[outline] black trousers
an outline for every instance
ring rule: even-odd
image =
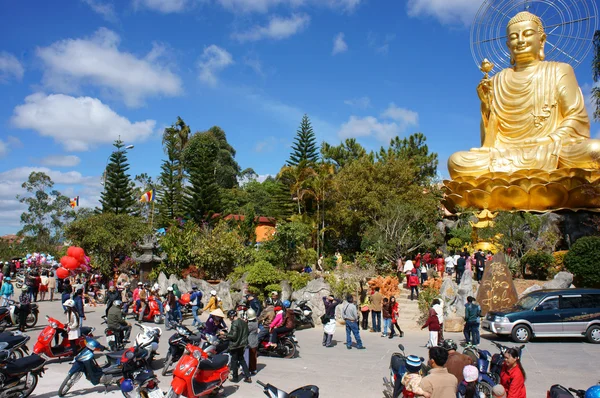
[[[362,325],[361,325],[363,330],[367,330],[368,328],[369,313],[370,311],[368,310],[366,311],[361,311],[362,315]]]
[[[250,378],[250,374],[247,363],[244,359],[244,347],[239,347],[241,348],[230,349],[231,361],[231,367],[232,377],[234,381],[238,381],[238,371],[240,364],[245,378]]]

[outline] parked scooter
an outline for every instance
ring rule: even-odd
[[[17,303],[12,300],[8,300],[9,306],[7,307],[0,307],[0,332],[2,332],[8,327],[14,326],[18,327],[20,324],[20,318],[19,313],[20,309]],[[39,306],[35,303],[31,303],[29,313],[27,314],[25,328],[31,328],[35,327],[38,321],[39,311]]]
[[[135,325],[143,329],[137,335],[135,341],[136,346],[144,347],[148,354],[147,360],[150,365],[157,354],[158,349],[160,340],[160,336],[162,335],[162,329],[159,327],[151,327],[136,323]]]
[[[173,363],[177,363],[184,353],[187,344],[199,345],[203,337],[202,334],[195,334],[186,327],[180,324],[176,324],[175,327],[176,333],[169,338],[169,348],[166,355],[162,371],[162,375],[165,376]]]
[[[479,349],[475,346],[470,345],[466,345],[463,354],[468,355],[475,362],[480,374],[480,384],[487,384],[490,389],[480,390],[486,394],[486,396],[491,396],[491,390],[493,386],[500,383],[500,374],[504,360],[503,354],[511,347],[508,347],[492,341],[491,343],[497,347],[501,352],[493,355],[488,351]],[[515,347],[520,351],[526,346],[524,345]]]
[[[120,386],[123,395],[128,398],[164,398],[164,394],[158,385],[159,381],[157,377],[151,369],[144,369],[139,372],[137,372],[133,378],[126,378],[121,381]]]
[[[164,315],[161,314],[159,305],[156,300],[157,300],[154,296],[150,296],[147,300],[148,301],[145,309],[142,321],[147,322],[154,322],[155,324],[159,324],[164,322]],[[135,305],[132,312],[136,315],[136,319],[139,319],[139,309],[136,309]]]
[[[293,310],[295,315],[295,321],[296,327],[301,327],[308,324],[311,328],[315,327],[314,321],[312,317],[312,309],[308,305],[306,300],[302,300],[296,304]]]
[[[34,346],[33,352],[38,355],[42,355],[49,359],[56,358],[65,358],[73,356],[73,351],[70,345],[66,328],[66,325],[54,318],[47,316],[48,324],[42,331],[38,337],[38,340]],[[80,328],[80,337],[76,340],[76,344],[79,350],[83,349],[86,345],[85,337],[93,337],[94,327],[88,327],[84,326]]]
[[[403,386],[401,383],[402,378],[407,371],[406,363],[407,359],[407,355],[405,353],[403,344],[399,344],[398,347],[401,352],[393,353],[390,360],[390,378],[385,377],[383,378],[386,389],[386,397],[391,398],[398,398],[403,391]],[[421,368],[421,373],[424,377],[428,368],[423,364]],[[421,363],[424,363],[424,359],[420,357]],[[409,395],[408,393],[403,395]]]
[[[258,354],[266,356],[272,356],[285,358],[287,359],[292,358],[296,355],[297,349],[297,341],[294,335],[294,331],[291,331],[278,334],[278,341],[276,347],[271,347],[269,344],[268,338],[264,340],[259,342],[258,349]]]
[[[586,390],[580,390],[571,388],[567,388],[561,385],[553,385],[547,393],[547,398],[571,398],[576,397],[581,398],[585,398]]]
[[[270,384],[265,384],[260,381],[256,381],[263,389],[265,395],[271,398],[291,398],[295,397],[302,398],[319,398],[319,388],[315,385],[309,385],[301,387],[289,393],[286,392]]]
[[[0,343],[0,398],[26,398],[30,396],[35,389],[39,379],[45,371],[44,364],[47,362],[41,357],[34,354],[23,358],[15,359],[11,359],[11,354],[10,350],[5,350],[7,343]]]
[[[3,349],[10,351],[10,358],[15,359],[22,358],[29,354],[29,350],[26,343],[30,340],[30,336],[26,335],[19,331],[15,331],[13,332],[6,332],[0,333],[0,343],[5,343],[5,348]]]
[[[123,350],[125,348],[124,337],[123,332],[115,330],[107,326],[104,331],[106,337],[106,341],[108,349],[111,352]],[[101,317],[105,320],[100,324],[106,324],[107,322],[105,315]]]
[[[183,355],[174,369],[170,390],[166,394],[165,398],[177,398],[181,397],[192,398],[211,395],[219,392],[223,384],[228,378],[230,371],[229,367],[230,357],[228,354],[220,354],[210,358],[206,358],[206,353],[200,348],[191,344],[188,344]]]

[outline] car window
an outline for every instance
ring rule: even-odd
[[[554,297],[546,300],[539,306],[541,311],[551,310],[555,310],[559,308],[559,301],[558,297]]]
[[[560,308],[563,309],[572,309],[585,308],[583,305],[583,301],[581,296],[562,296],[561,299],[560,304]]]
[[[582,301],[581,308],[596,308],[596,309],[600,308],[600,294],[589,294],[585,295],[582,295]]]

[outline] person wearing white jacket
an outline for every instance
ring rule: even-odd
[[[441,344],[443,341],[443,327],[444,319],[443,304],[442,300],[438,299],[434,299],[432,303],[432,307],[436,313],[440,325],[440,329],[438,332],[438,342]]]

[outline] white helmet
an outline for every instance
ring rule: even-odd
[[[172,292],[173,290],[173,288],[169,286],[167,289],[168,292]]]
[[[257,318],[255,310],[254,310],[250,308],[250,309],[247,310],[246,313],[247,318],[249,321],[254,320]]]
[[[75,303],[73,299],[69,299],[67,300],[62,304],[66,307],[70,307],[71,308],[75,306]]]
[[[160,289],[160,285],[157,283],[156,282],[153,286],[153,290],[158,290]]]
[[[211,290],[210,293],[212,296],[216,296],[217,294],[216,290]]]

